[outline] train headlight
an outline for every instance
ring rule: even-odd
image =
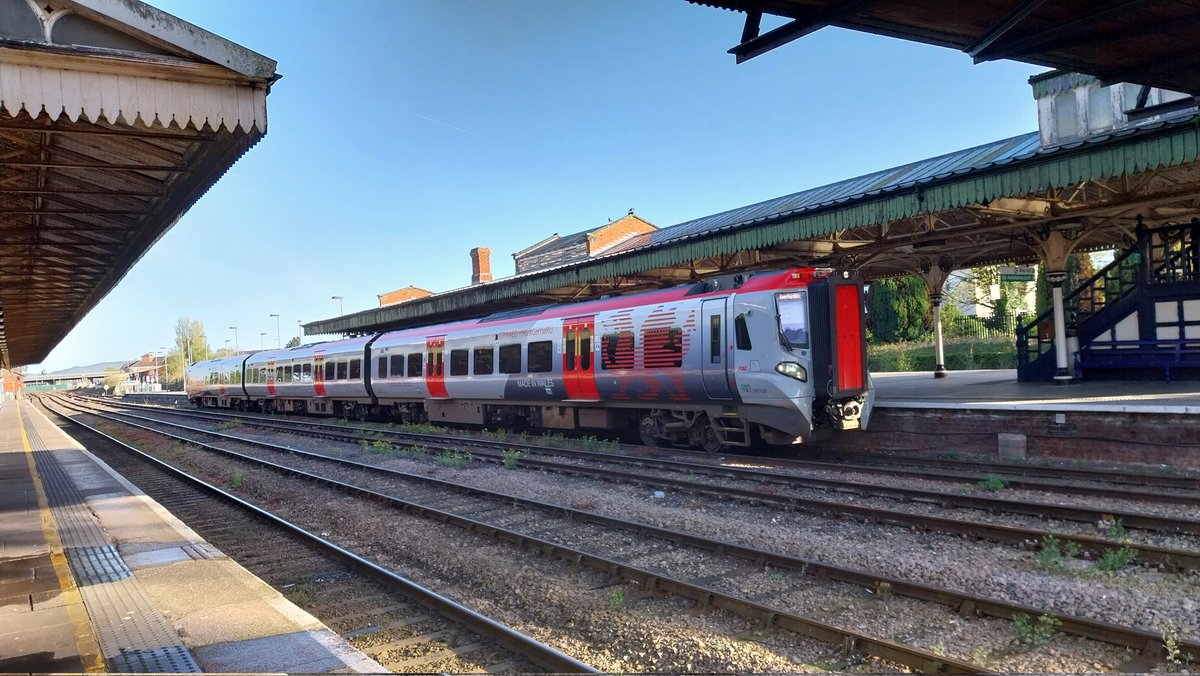
[[[801,364],[791,361],[783,361],[776,365],[775,370],[781,374],[799,380],[803,382],[807,382],[807,371]]]

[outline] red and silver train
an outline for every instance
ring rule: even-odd
[[[756,443],[787,444],[811,438],[820,431],[866,428],[874,392],[867,372],[863,288],[857,276],[820,269],[796,269],[728,275],[678,287],[579,303],[542,306],[502,312],[476,319],[215,359],[194,364],[187,369],[186,388],[190,402],[199,406],[422,422],[581,430],[637,430],[646,444],[668,441],[712,450]]]

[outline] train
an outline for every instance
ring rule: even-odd
[[[843,431],[867,428],[875,394],[867,368],[864,287],[858,275],[819,268],[726,274],[667,288],[574,303],[552,304],[497,312],[477,318],[271,350],[242,353],[194,363],[185,371],[188,401],[199,407],[461,425],[634,433],[647,445],[670,443],[717,451],[726,448],[800,443]]]

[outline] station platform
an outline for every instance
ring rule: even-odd
[[[1200,469],[1200,382],[1126,381],[1078,382],[1063,386],[1046,383],[1019,383],[1015,370],[949,371],[945,378],[934,378],[932,372],[871,373],[876,390],[875,405],[867,430],[844,435],[830,444],[836,448],[890,452],[995,455],[1001,453],[1000,434],[1011,435],[1005,449],[1022,449],[1011,458],[1090,461]]]
[[[1182,414],[1200,414],[1200,382],[1101,381],[1081,381],[1062,386],[1051,383],[1022,383],[1017,381],[1017,371],[1013,370],[981,370],[949,371],[945,378],[934,378],[933,372],[871,373],[877,392],[875,405],[887,408],[970,408],[982,410],[1077,411]]]
[[[379,665],[207,542],[63,432],[26,401],[8,401],[0,411],[0,672],[382,672]]]

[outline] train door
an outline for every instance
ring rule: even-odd
[[[600,399],[595,380],[594,316],[564,319],[563,326],[563,378],[568,400],[594,401]]]
[[[702,305],[702,330],[701,343],[703,347],[701,368],[706,395],[713,399],[731,399],[727,366],[728,356],[726,348],[726,299],[705,300]]]
[[[266,379],[268,395],[274,397],[277,393],[276,388],[275,371],[274,367],[275,361],[273,358],[268,360],[266,370]]]
[[[431,398],[442,399],[449,398],[444,379],[444,366],[445,336],[427,337],[426,344],[425,377],[427,387]]]
[[[314,354],[313,377],[314,392],[317,397],[322,397],[326,396],[326,392],[324,382],[324,366],[325,356],[323,352],[317,352]]]

